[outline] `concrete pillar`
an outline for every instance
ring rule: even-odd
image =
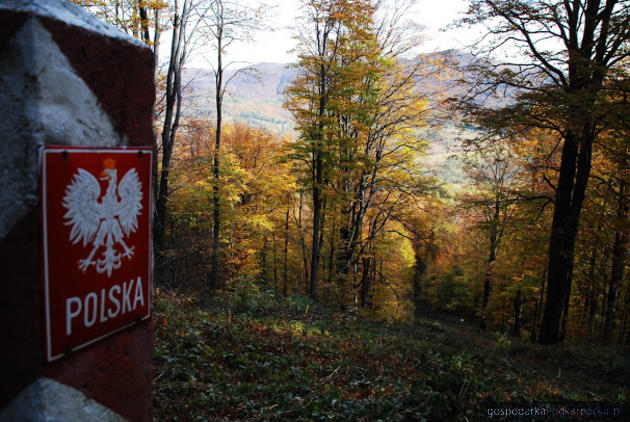
[[[64,0],[0,0],[0,375],[0,421],[151,421],[152,325],[149,319],[51,363],[45,363],[42,243],[38,152],[43,145],[76,145],[100,147],[152,145],[152,107],[154,96],[152,53],[148,47]]]

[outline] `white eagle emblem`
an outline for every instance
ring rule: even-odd
[[[131,260],[134,252],[134,246],[129,247],[123,240],[138,229],[138,217],[142,208],[142,193],[141,184],[135,168],[129,169],[118,185],[115,160],[106,158],[100,180],[109,180],[105,194],[101,198],[101,187],[99,181],[89,172],[81,168],[75,173],[71,182],[66,188],[63,204],[67,211],[63,218],[67,219],[64,225],[72,225],[69,240],[74,244],[82,241],[84,248],[89,243],[93,246],[87,258],[78,261],[78,268],[84,273],[94,264],[97,273],[107,273],[109,278],[113,270],[121,267],[123,257]],[[94,259],[94,254],[103,247],[102,258]]]

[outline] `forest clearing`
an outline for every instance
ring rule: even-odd
[[[529,409],[519,420],[559,420],[552,411],[568,408],[607,413],[567,416],[565,420],[628,420],[630,397],[630,282],[628,253],[630,230],[630,0],[448,0],[442,9],[458,6],[440,32],[430,26],[431,14],[445,11],[428,1],[395,0],[71,0],[117,30],[151,54],[152,64],[143,70],[150,79],[152,120],[134,160],[144,158],[146,187],[142,188],[134,166],[118,184],[115,160],[95,161],[93,175],[85,171],[59,192],[59,238],[91,246],[78,264],[83,273],[94,269],[109,285],[62,302],[59,333],[95,324],[99,302],[99,323],[112,315],[142,308],[121,331],[146,318],[145,336],[155,331],[153,358],[153,403],[156,420],[256,420],[467,421],[504,418],[506,408]],[[123,284],[111,287],[122,266],[140,263],[148,276],[120,279]],[[139,218],[147,223],[145,250],[123,243],[137,230]],[[126,94],[111,94],[98,81],[102,95],[119,106]],[[467,34],[466,45],[452,45],[446,35]],[[133,145],[122,132],[114,144],[121,150]],[[272,62],[277,49],[291,52],[286,62]],[[421,47],[431,36],[445,43],[430,50]],[[267,50],[271,57],[254,64],[247,58]],[[62,359],[76,350],[59,346],[55,358]],[[64,165],[69,151],[59,150],[56,160]],[[86,212],[85,192],[95,197]]]

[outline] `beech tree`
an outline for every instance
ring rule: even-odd
[[[484,273],[484,284],[481,305],[480,325],[482,329],[486,329],[486,310],[491,290],[495,264],[498,252],[508,225],[511,221],[516,196],[511,192],[518,169],[513,165],[513,155],[508,144],[499,140],[492,140],[489,145],[482,146],[471,143],[472,151],[466,159],[465,166],[474,184],[476,192],[464,197],[464,206],[472,208],[477,215],[478,224],[487,237],[487,261]]]
[[[202,18],[210,40],[214,44],[215,60],[209,59],[214,73],[215,89],[216,128],[212,170],[213,178],[213,212],[211,270],[207,278],[208,287],[212,290],[217,287],[220,257],[221,203],[220,177],[221,143],[223,120],[223,100],[230,81],[240,73],[249,70],[246,68],[242,68],[233,73],[229,79],[224,78],[225,71],[236,63],[232,62],[225,62],[226,53],[234,42],[251,41],[254,31],[262,29],[264,16],[267,8],[264,4],[257,7],[249,7],[237,1],[223,0],[210,0],[210,13]]]
[[[424,181],[414,160],[424,146],[417,133],[425,124],[424,120],[428,112],[427,101],[417,88],[418,80],[423,77],[423,64],[419,59],[413,64],[402,65],[402,55],[410,45],[400,40],[405,35],[397,30],[399,14],[395,13],[385,22],[372,23],[373,38],[367,40],[364,61],[355,72],[355,78],[360,82],[355,89],[354,98],[350,97],[344,104],[354,104],[354,108],[347,106],[339,116],[341,135],[338,154],[339,160],[339,173],[336,189],[342,201],[341,208],[342,217],[340,223],[337,277],[341,282],[347,278],[349,269],[363,251],[372,247],[370,243],[376,234],[371,230],[384,226],[393,214],[389,212],[381,213],[381,217],[387,217],[378,225],[368,225],[364,234],[364,225],[371,209],[381,207],[378,196],[378,192],[389,192],[393,194],[389,199],[399,196],[392,193],[397,190],[411,197],[421,192]],[[375,264],[375,260],[367,259],[366,264]],[[410,179],[402,174],[406,172],[412,175]]]
[[[288,98],[286,106],[294,116],[300,136],[294,147],[291,157],[300,161],[306,166],[310,175],[308,183],[312,198],[313,223],[310,268],[309,293],[312,299],[317,300],[317,285],[320,254],[320,235],[323,197],[322,192],[330,169],[331,149],[331,136],[335,129],[335,120],[328,114],[331,91],[338,77],[337,70],[340,60],[340,48],[346,28],[345,24],[349,22],[348,11],[357,11],[356,2],[341,0],[307,0],[305,4],[305,23],[310,31],[301,34],[298,52],[300,73],[287,91]]]
[[[628,42],[630,38],[630,2],[621,0],[534,0],[472,0],[465,23],[486,23],[493,41],[488,46],[489,51],[494,52],[509,46],[515,59],[484,66],[474,94],[464,107],[467,111],[474,111],[487,124],[503,131],[528,127],[534,127],[553,131],[559,134],[561,155],[559,171],[554,187],[554,212],[551,228],[547,274],[548,289],[539,340],[543,344],[551,344],[560,341],[560,326],[562,311],[570,293],[577,231],[591,169],[593,145],[598,138],[605,120],[602,112],[607,99],[602,94],[603,88],[612,75],[626,72],[620,65],[628,53]],[[506,89],[508,105],[484,109],[479,103],[481,97],[502,87]]]
[[[160,175],[154,188],[156,198],[154,226],[154,249],[156,253],[156,263],[158,267],[158,279],[162,278],[159,271],[164,269],[164,263],[160,254],[164,248],[164,240],[165,232],[168,221],[167,205],[169,193],[169,175],[171,164],[171,159],[182,114],[182,72],[192,49],[196,34],[202,19],[208,11],[208,6],[199,0],[183,0],[182,4],[175,0],[170,10],[171,38],[170,53],[164,83],[164,95],[159,105],[163,108],[160,111],[163,117],[161,135],[158,142],[156,138],[155,147],[156,153],[161,151],[161,158]],[[157,158],[154,165],[157,174]]]
[[[361,303],[365,304],[370,274],[375,272],[374,242],[401,204],[418,190],[420,179],[413,161],[421,146],[416,134],[426,112],[426,100],[414,89],[422,67],[419,62],[404,66],[400,56],[407,51],[413,38],[400,29],[404,7],[377,21],[377,3],[346,0],[305,1],[305,30],[300,35],[298,76],[287,91],[286,107],[292,112],[298,124],[299,137],[289,157],[303,164],[309,177],[303,179],[312,197],[313,223],[309,288],[310,296],[316,298],[321,247],[324,243],[324,216],[328,227],[328,253],[327,257],[328,281],[337,283],[338,297],[343,308],[348,290],[347,280],[354,279],[353,288],[361,288]],[[359,264],[363,268],[360,281],[357,274]]]
[[[627,88],[612,83],[608,88],[612,99],[611,103],[614,108],[609,115],[610,121],[608,125],[609,130],[600,135],[601,140],[595,147],[594,156],[595,164],[593,173],[591,187],[597,195],[599,225],[608,232],[606,249],[610,250],[610,271],[606,275],[603,285],[604,289],[603,300],[605,306],[602,310],[603,320],[602,339],[606,342],[610,342],[618,325],[620,302],[622,298],[624,277],[628,250],[628,240],[629,230],[628,211],[630,195],[628,191],[628,184],[630,180],[630,156],[627,149],[627,141],[630,127],[627,117],[619,115],[618,111],[627,107]],[[623,328],[620,333],[619,340],[623,342]],[[625,292],[627,296],[630,292]]]

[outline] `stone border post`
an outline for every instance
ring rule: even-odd
[[[0,0],[0,377],[0,421],[152,421],[152,324],[149,319],[50,363],[46,363],[44,336],[42,236],[39,151],[44,144],[94,147],[151,146],[153,141],[152,118],[154,95],[153,56],[150,48],[65,0]]]

